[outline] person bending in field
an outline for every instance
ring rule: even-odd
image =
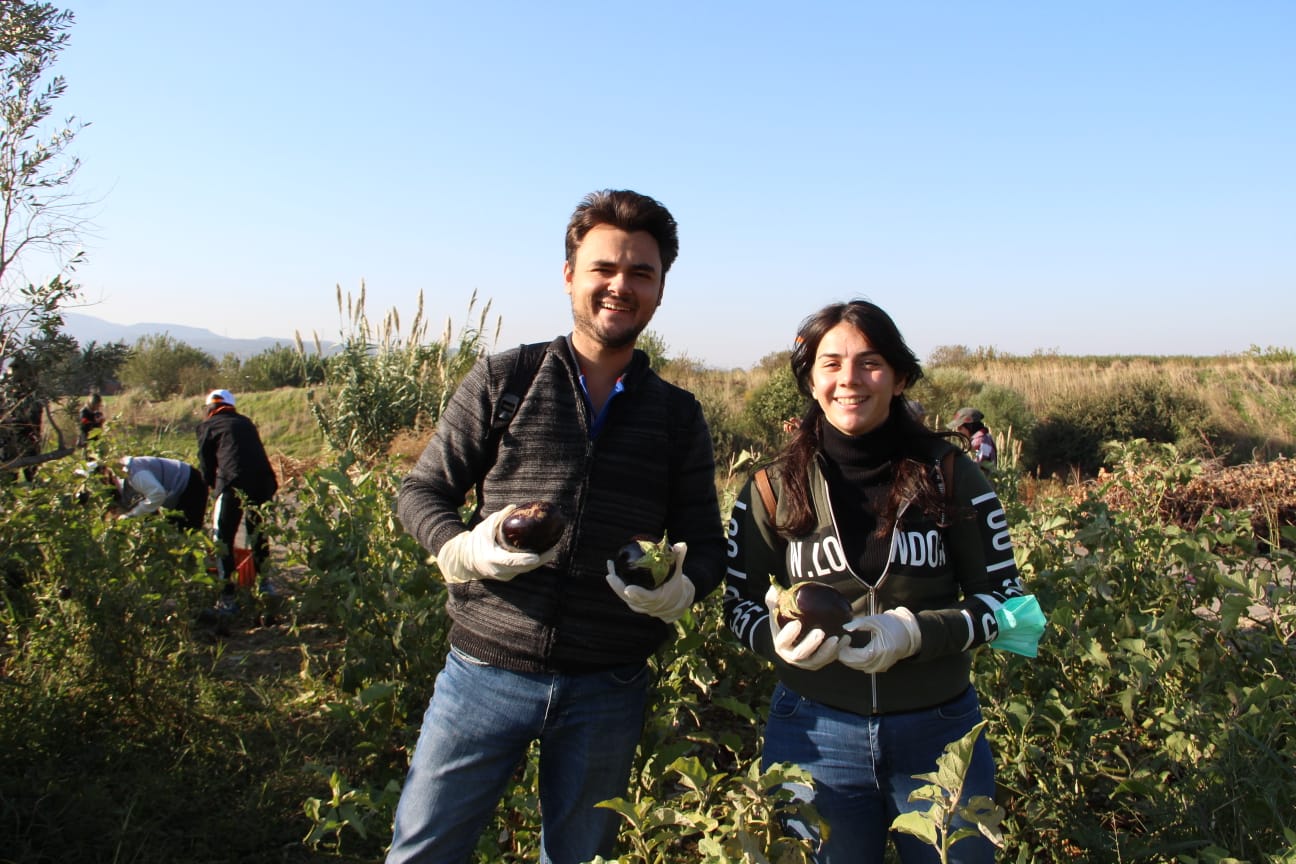
[[[467,862],[530,743],[539,740],[540,861],[573,864],[613,854],[619,816],[596,803],[625,794],[651,683],[648,661],[692,604],[719,585],[725,563],[711,439],[697,399],[657,376],[635,343],[662,301],[664,279],[679,249],[675,219],[654,199],[629,191],[602,191],[585,196],[568,223],[563,277],[575,324],[570,335],[481,358],[453,394],[426,448],[398,493],[397,512],[405,528],[434,556],[448,589],[450,652],[437,679],[396,811],[388,864]],[[626,585],[609,572],[610,559],[636,535],[668,536],[677,554],[673,573],[656,589]],[[568,519],[559,540],[536,552],[511,551],[500,544],[499,527],[518,505],[539,500],[561,507]],[[476,510],[465,525],[458,511],[476,487]],[[492,435],[492,418],[515,407],[508,427]]]
[[[180,527],[195,531],[202,530],[207,503],[208,491],[200,472],[188,463],[169,458],[150,456],[127,456],[120,460],[120,473],[102,465],[106,479],[116,487],[121,508],[120,519],[142,516],[162,510],[167,511],[168,520]]]

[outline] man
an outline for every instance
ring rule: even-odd
[[[675,220],[657,200],[629,191],[601,191],[586,196],[568,222],[563,276],[572,307],[573,331],[545,347],[507,428],[492,436],[491,421],[511,383],[521,348],[481,358],[455,392],[418,463],[402,485],[396,508],[404,527],[434,554],[448,587],[451,651],[436,684],[397,810],[389,864],[466,862],[531,741],[538,740],[542,862],[572,864],[612,854],[618,823],[615,813],[594,804],[625,794],[651,679],[646,662],[692,603],[717,587],[723,573],[725,550],[715,489],[712,444],[699,404],[690,393],[661,381],[634,345],[662,300],[664,277],[679,251]],[[568,519],[559,542],[538,554],[507,551],[497,537],[498,526],[516,505],[538,500],[557,504]],[[678,555],[670,579],[654,590],[625,584],[610,571],[610,558],[637,534],[670,539]],[[478,486],[477,511],[465,527],[457,510]]]
[[[970,445],[969,455],[983,470],[988,472],[994,468],[997,462],[997,448],[989,429],[983,424],[984,416],[982,412],[969,406],[959,409],[950,425],[951,429],[957,431],[969,439]]]
[[[252,505],[260,505],[270,500],[277,490],[277,481],[255,423],[235,410],[235,398],[229,390],[219,389],[211,392],[206,401],[206,419],[196,428],[202,477],[214,495],[213,536],[222,547],[218,561],[218,572],[225,581],[221,601],[222,606],[232,608],[234,603],[236,572],[234,544],[239,525],[243,525],[258,573],[263,572],[269,549],[267,540],[260,532],[260,513],[255,509],[244,510],[240,494]]]

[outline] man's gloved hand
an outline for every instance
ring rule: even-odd
[[[682,569],[687,549],[686,543],[680,542],[671,545],[675,560],[673,573],[664,583],[655,589],[649,589],[634,585],[628,585],[616,574],[614,562],[608,559],[607,583],[620,596],[629,608],[639,613],[656,617],[668,623],[676,622],[692,604],[695,596],[695,587],[689,578],[683,574]]]
[[[827,637],[822,629],[813,628],[801,639],[802,621],[793,620],[780,629],[777,623],[776,611],[780,589],[772,584],[764,597],[769,613],[769,619],[775,652],[786,664],[809,670],[818,670],[837,659],[839,637]]]
[[[886,671],[899,661],[917,653],[921,647],[921,634],[916,617],[911,611],[902,606],[879,614],[857,617],[845,625],[846,630],[856,632],[863,631],[870,636],[868,643],[859,647],[854,647],[847,641],[843,641],[837,659],[851,668],[868,673],[878,673]]]
[[[499,544],[498,533],[500,524],[517,506],[510,505],[487,517],[471,530],[460,534],[445,543],[435,558],[446,583],[461,583],[476,579],[510,580],[517,575],[533,570],[553,560],[557,556],[558,544],[540,554],[508,551]]]

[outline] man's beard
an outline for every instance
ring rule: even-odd
[[[595,316],[588,314],[580,314],[573,311],[577,329],[592,337],[598,344],[606,348],[615,350],[631,347],[636,343],[638,337],[647,327],[649,322],[641,322],[626,330],[618,330],[611,333],[608,328],[600,324]]]

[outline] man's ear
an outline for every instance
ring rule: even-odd
[[[574,271],[570,262],[564,260],[563,267],[564,290],[566,294],[571,295],[572,291],[572,283]]]

